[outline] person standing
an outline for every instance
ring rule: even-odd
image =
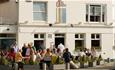
[[[58,47],[60,50],[62,54],[65,48],[63,44],[61,42],[58,46]]]
[[[70,64],[69,66],[72,56],[71,53],[70,53],[68,48],[66,48],[63,54],[64,61],[66,65],[66,69],[70,69],[69,68]]]
[[[26,56],[26,52],[27,48],[26,44],[24,42],[22,49],[22,56],[25,57]]]
[[[23,65],[22,61],[23,57],[21,53],[23,52],[20,50],[16,53],[15,60],[15,62],[19,63],[18,64],[18,70],[25,70],[23,69]]]
[[[46,52],[44,57],[44,61],[48,67],[48,70],[52,69],[51,68],[51,62],[52,58],[51,60],[52,54],[49,48],[46,50]]]

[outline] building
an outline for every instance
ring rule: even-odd
[[[55,47],[57,47],[59,43],[63,43],[66,48],[67,46],[74,55],[75,48],[77,50],[81,48],[85,47],[90,49],[92,47],[96,48],[97,51],[101,53],[102,57],[106,59],[107,58],[115,58],[114,46],[114,41],[115,37],[114,30],[115,16],[114,18],[115,13],[114,11],[115,5],[113,1],[111,0],[81,0],[55,0],[1,0],[0,5],[0,47],[2,48],[6,48],[8,47],[16,40],[20,48],[22,47],[23,43],[28,43],[33,42],[37,49],[39,45],[42,44],[47,48],[51,47],[54,43]]]

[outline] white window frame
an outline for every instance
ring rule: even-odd
[[[95,32],[94,37],[93,39],[91,36],[91,44],[92,44],[92,40],[99,40],[100,44],[99,43],[99,48],[101,48],[101,34],[96,34]],[[99,38],[97,38],[97,35],[99,35]],[[92,45],[90,46],[93,47]],[[92,34],[91,35],[92,37]]]
[[[103,23],[107,21],[106,19],[107,13],[107,9],[106,11],[107,7],[106,4],[87,4],[85,5],[88,6],[88,21],[86,20],[86,16],[85,18],[86,22],[91,23],[101,23],[99,22]],[[92,5],[100,5],[101,7],[101,16],[100,14],[101,18],[100,16],[100,21],[93,21],[95,22],[91,21],[90,20],[90,12],[91,14],[90,10],[90,6]],[[102,16],[103,12],[103,6],[105,9],[104,10],[104,21],[102,20],[103,18]],[[87,7],[85,8],[87,9]],[[87,10],[85,11],[87,12]],[[87,15],[87,13],[85,14]]]
[[[85,34],[83,33],[79,33],[74,35],[78,35],[78,38],[75,37],[75,41],[78,40],[84,41],[83,42],[83,46],[80,48],[84,48],[85,46]],[[81,35],[83,35],[83,38],[81,38]],[[75,47],[76,49],[76,44]]]
[[[33,18],[33,22],[47,22],[48,15],[47,11],[48,5],[46,1],[33,1],[33,6],[35,2],[36,3],[45,3],[46,5],[46,10],[44,11],[35,11],[33,10],[32,14]],[[41,21],[43,20],[34,20],[34,13],[45,13],[46,15],[45,20]]]
[[[34,40],[45,40],[45,33],[38,33],[38,34],[36,34],[36,35],[38,35],[38,38],[36,38],[34,37]],[[39,37],[41,36],[41,34],[43,34],[44,35],[44,38]],[[35,34],[34,34],[35,35]]]
[[[66,9],[66,6],[64,2],[62,0],[61,3],[62,4],[64,5],[56,6],[56,22],[59,23],[66,23],[67,22],[67,18],[65,20],[65,22],[61,22],[64,20],[61,18],[63,14],[61,13],[62,9]],[[66,12],[66,17],[67,17],[67,13]]]

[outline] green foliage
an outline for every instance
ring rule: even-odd
[[[96,57],[90,56],[88,58],[88,62],[94,62],[96,59]]]
[[[8,65],[9,63],[7,59],[3,56],[1,56],[0,59],[0,64],[4,65]]]
[[[59,56],[56,61],[56,64],[64,64],[63,58],[62,60]]]
[[[102,61],[103,60],[101,55],[99,55],[99,58],[98,56],[96,60],[98,61]]]
[[[79,62],[82,63],[86,63],[87,61],[87,56],[83,55],[85,56],[80,56],[79,58]]]
[[[39,63],[36,61],[35,62],[31,60],[29,62],[30,65],[35,65]]]

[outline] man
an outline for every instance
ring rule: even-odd
[[[69,48],[66,48],[63,54],[64,61],[66,65],[66,69],[67,69],[71,68],[69,67],[70,65],[69,64],[72,58],[72,56],[68,49]]]

